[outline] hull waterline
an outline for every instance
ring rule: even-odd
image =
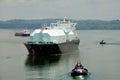
[[[46,44],[42,43],[41,44],[31,43],[24,43],[24,44],[26,47],[28,51],[30,56],[34,56],[32,55],[36,56],[43,55],[59,54],[60,54],[64,52],[68,52],[73,51],[78,49],[79,44],[80,40],[77,40],[73,41],[64,43],[56,44],[53,43],[49,44],[51,43]]]

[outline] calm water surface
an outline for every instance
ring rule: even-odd
[[[5,30],[1,29],[0,32],[0,80],[120,80],[120,39],[119,34],[120,36],[120,30],[80,30],[78,31],[81,41],[79,47],[79,49],[73,52],[65,53],[64,53],[61,55],[41,57],[27,57],[28,53],[23,43],[27,41],[29,39],[26,37],[15,37],[14,34],[17,31],[13,30]],[[73,78],[70,76],[71,69],[72,70],[77,62],[81,62],[89,71],[89,75],[87,77],[83,77]],[[107,43],[106,45],[99,45],[99,43],[103,38]]]

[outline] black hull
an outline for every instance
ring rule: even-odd
[[[22,36],[30,36],[30,34],[22,34]]]
[[[84,71],[83,72],[77,71],[76,72],[74,68],[71,73],[71,76],[74,76],[72,77],[77,76],[83,75],[81,76],[87,76],[88,74],[88,70],[87,69],[83,69]]]
[[[81,76],[79,75],[87,76],[89,74],[87,72],[83,73],[77,72],[73,72],[72,71],[71,76]]]
[[[24,36],[22,37],[30,36],[30,34],[19,33],[15,33],[15,36]]]
[[[100,42],[100,44],[106,44],[106,42]]]
[[[35,56],[44,55],[58,54],[65,52],[74,51],[72,50],[77,50],[79,45],[80,40],[73,40],[75,41],[71,41],[64,43],[57,44],[51,43],[46,43],[48,44],[42,43],[37,43],[39,44],[35,43],[24,43],[24,44],[26,47],[29,53],[29,55]]]

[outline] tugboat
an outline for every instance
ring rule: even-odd
[[[106,44],[106,41],[105,43],[103,39],[100,43],[101,44]]]
[[[22,32],[17,32],[16,31],[15,36],[25,36],[23,37],[27,36],[25,37],[30,36],[30,31],[26,30],[22,31],[24,32],[20,31]]]
[[[30,35],[30,40],[27,42],[23,44],[26,46],[26,47],[29,53],[29,55],[39,56],[40,55],[58,54],[60,53],[67,52],[75,50],[77,50],[80,42],[80,38],[79,40],[75,27],[76,25],[77,24],[72,22],[68,21],[65,17],[63,21],[59,21],[56,23],[52,23],[48,26],[44,26],[40,29],[35,29]]]
[[[80,75],[84,76],[87,76],[88,74],[88,70],[87,69],[83,67],[81,63],[77,63],[74,69],[72,70],[71,75],[71,76],[75,77],[76,76],[82,76]]]

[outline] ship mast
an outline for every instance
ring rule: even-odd
[[[63,24],[65,24],[65,27],[64,32],[66,36],[66,42],[69,41],[68,36],[69,38],[69,34],[71,30],[71,26],[69,21],[68,23],[68,19],[67,21],[66,16],[63,20]]]

